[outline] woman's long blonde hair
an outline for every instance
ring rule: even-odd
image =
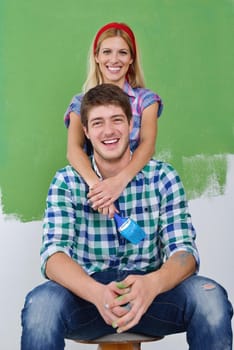
[[[126,78],[128,82],[133,88],[140,87],[145,87],[144,76],[140,61],[139,52],[135,38],[133,43],[130,37],[127,32],[120,28],[111,27],[104,31],[97,37],[97,34],[94,38],[89,51],[88,64],[88,71],[87,78],[83,86],[83,91],[84,93],[95,86],[103,83],[103,78],[99,68],[99,66],[94,57],[98,54],[102,41],[108,38],[118,36],[123,38],[126,42],[130,49],[131,55],[133,61],[129,68]],[[125,23],[119,23],[120,26],[125,26],[129,28]]]

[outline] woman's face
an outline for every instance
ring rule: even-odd
[[[111,83],[117,85],[122,88],[124,84],[125,78],[129,68],[129,66],[133,61],[129,47],[125,40],[121,37],[117,36],[112,37],[102,40],[99,51],[95,58],[98,65],[103,78],[103,83]]]

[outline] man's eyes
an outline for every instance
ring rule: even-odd
[[[123,122],[123,118],[122,117],[118,117],[113,120],[115,124],[116,123],[122,123]]]
[[[92,126],[95,127],[102,125],[102,122],[100,121],[96,121],[92,123]]]

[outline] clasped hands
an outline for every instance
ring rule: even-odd
[[[103,294],[98,305],[97,306],[105,322],[115,328],[117,333],[121,333],[126,331],[133,327],[137,324],[152,302],[154,298],[152,291],[152,289],[148,283],[148,279],[147,275],[130,275],[121,282],[113,282],[103,286]]]
[[[115,212],[119,212],[118,211],[113,203],[120,195],[124,189],[126,185],[123,181],[120,176],[114,176],[116,177],[111,177],[98,182],[91,187],[90,187],[88,195],[88,199],[91,205],[94,210],[98,210],[98,212],[113,218]]]

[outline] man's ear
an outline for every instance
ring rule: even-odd
[[[83,126],[84,133],[87,138],[88,140],[89,138],[88,131],[87,127]]]
[[[133,118],[131,118],[129,124],[129,133],[132,131],[133,127]]]

